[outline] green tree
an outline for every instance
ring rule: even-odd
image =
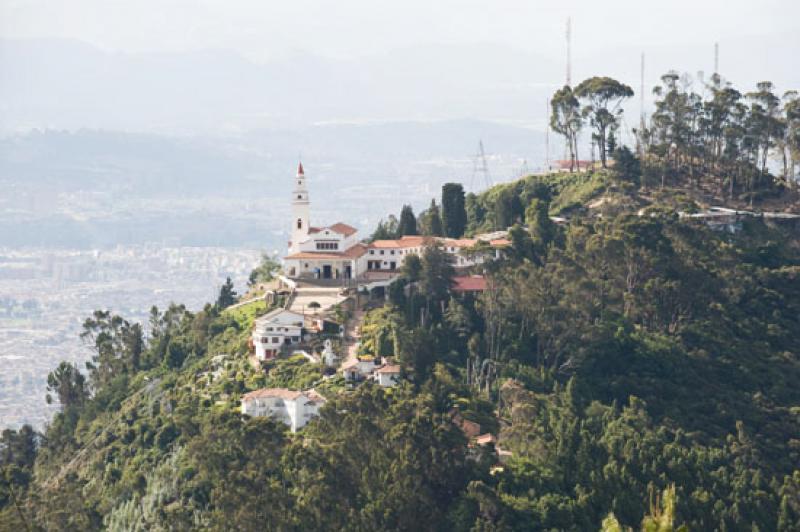
[[[399,223],[397,219],[394,215],[390,215],[386,221],[383,220],[379,221],[378,225],[370,238],[370,241],[394,239],[398,237]]]
[[[85,377],[81,374],[76,365],[62,361],[56,369],[48,374],[47,381],[47,391],[49,392],[46,397],[47,404],[51,404],[53,400],[51,393],[55,394],[62,408],[66,410],[75,406],[81,406],[88,396],[88,391],[86,388]]]
[[[616,150],[614,154],[615,163],[614,168],[614,172],[619,179],[633,184],[639,186],[641,179],[641,168],[639,159],[628,147],[623,145]]]
[[[275,273],[280,271],[280,263],[272,257],[265,253],[262,253],[260,264],[250,273],[248,281],[248,286],[253,286],[259,283],[265,283],[273,280]]]
[[[460,238],[464,233],[467,223],[467,215],[465,205],[465,193],[462,185],[458,183],[445,183],[442,188],[442,220],[445,236],[453,238]]]
[[[570,156],[570,172],[574,171],[578,158],[577,138],[583,126],[583,120],[581,114],[579,101],[570,86],[567,85],[555,92],[550,101],[551,107],[550,128],[564,137]]]
[[[428,236],[444,236],[442,221],[439,208],[434,199],[432,200],[430,206],[423,214],[421,218],[421,224],[422,234]]]
[[[410,205],[403,205],[401,212],[397,232],[397,236],[414,235],[418,235],[416,218]]]
[[[420,279],[422,270],[422,262],[419,256],[413,254],[405,256],[401,269],[402,275],[410,282],[415,282]]]
[[[609,129],[613,130],[618,124],[619,118],[622,114],[623,110],[621,106],[624,100],[633,96],[633,90],[627,85],[609,77],[591,77],[582,82],[575,88],[574,96],[586,102],[583,109],[583,114],[590,117],[590,123],[595,129],[602,165],[607,168],[607,134]]]
[[[757,141],[756,147],[759,152],[759,163],[761,175],[766,174],[767,159],[770,151],[777,145],[777,141],[783,138],[786,123],[781,119],[781,102],[779,97],[775,94],[773,82],[765,81],[757,84],[757,90],[746,94],[751,103],[751,130]]]
[[[421,293],[425,295],[428,305],[428,310],[431,311],[431,304],[438,305],[446,301],[449,297],[449,292],[455,272],[453,265],[453,256],[436,245],[428,245],[424,248],[421,259],[420,286]]]
[[[533,199],[526,210],[525,214],[527,227],[532,239],[537,254],[541,257],[545,255],[547,248],[555,238],[557,232],[557,228],[555,224],[551,219],[549,215],[549,204],[543,200],[537,199]]]
[[[524,212],[519,196],[513,187],[504,187],[498,194],[495,203],[495,229],[500,230],[506,229],[521,220]]]
[[[236,302],[237,293],[235,292],[233,283],[230,277],[227,277],[225,282],[222,286],[218,297],[216,303],[217,308],[224,309],[232,305]]]

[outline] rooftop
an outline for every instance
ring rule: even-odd
[[[309,227],[309,233],[311,234],[320,232],[325,229],[328,229],[338,234],[346,236],[350,236],[356,233],[357,229],[347,224],[340,222],[333,224],[334,225],[319,227]]]
[[[470,276],[459,276],[453,277],[453,283],[452,290],[458,292],[478,292],[485,291],[487,287],[487,280],[482,275],[472,275]]]
[[[340,252],[332,251],[317,252],[315,251],[303,251],[288,255],[284,259],[294,259],[329,260],[354,259],[360,257],[365,253],[367,248],[364,244],[358,243],[345,250]]]

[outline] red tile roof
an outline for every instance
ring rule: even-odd
[[[338,222],[332,225],[321,227],[309,227],[309,233],[312,234],[319,233],[325,229],[329,229],[337,234],[341,234],[345,236],[350,236],[356,233],[357,229],[345,223]]]
[[[406,248],[419,247],[432,241],[431,237],[420,236],[416,235],[405,235],[399,239],[385,240],[376,240],[369,244],[370,248],[384,249],[395,248],[393,249],[401,248],[405,249]]]
[[[284,388],[265,388],[257,390],[244,394],[242,397],[243,400],[261,398],[279,398],[287,400],[294,400],[303,393],[299,391],[295,391]]]
[[[453,277],[453,283],[452,290],[458,292],[476,292],[485,291],[487,287],[487,282],[484,276],[478,275],[474,275],[470,276],[459,276]]]
[[[304,170],[302,164],[302,162],[299,162],[298,166],[297,175],[304,175]]]
[[[295,400],[301,396],[304,396],[314,402],[324,402],[325,398],[313,389],[306,391],[302,391],[290,390],[286,388],[264,388],[258,390],[252,391],[243,395],[242,398],[244,400],[260,398],[280,398],[286,400]]]
[[[401,369],[399,365],[385,365],[375,370],[375,373],[388,374],[399,374]]]
[[[308,251],[303,251],[286,256],[285,259],[299,259],[322,260],[341,260],[352,259],[360,257],[366,252],[366,246],[359,243],[341,252],[328,251],[324,252]]]

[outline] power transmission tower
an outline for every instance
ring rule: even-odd
[[[470,188],[474,191],[474,184],[475,178],[479,173],[482,174],[484,187],[487,189],[490,187],[492,182],[485,154],[484,145],[480,139],[478,151],[474,158],[473,173]]]
[[[571,17],[568,17],[566,25],[566,38],[567,52],[566,75],[566,85],[571,86]]]

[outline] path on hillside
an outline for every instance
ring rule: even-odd
[[[345,358],[342,363],[342,367],[352,363],[357,362],[357,355],[360,342],[360,329],[366,312],[360,309],[356,309],[353,314],[352,318],[345,324],[345,335],[344,350]]]

